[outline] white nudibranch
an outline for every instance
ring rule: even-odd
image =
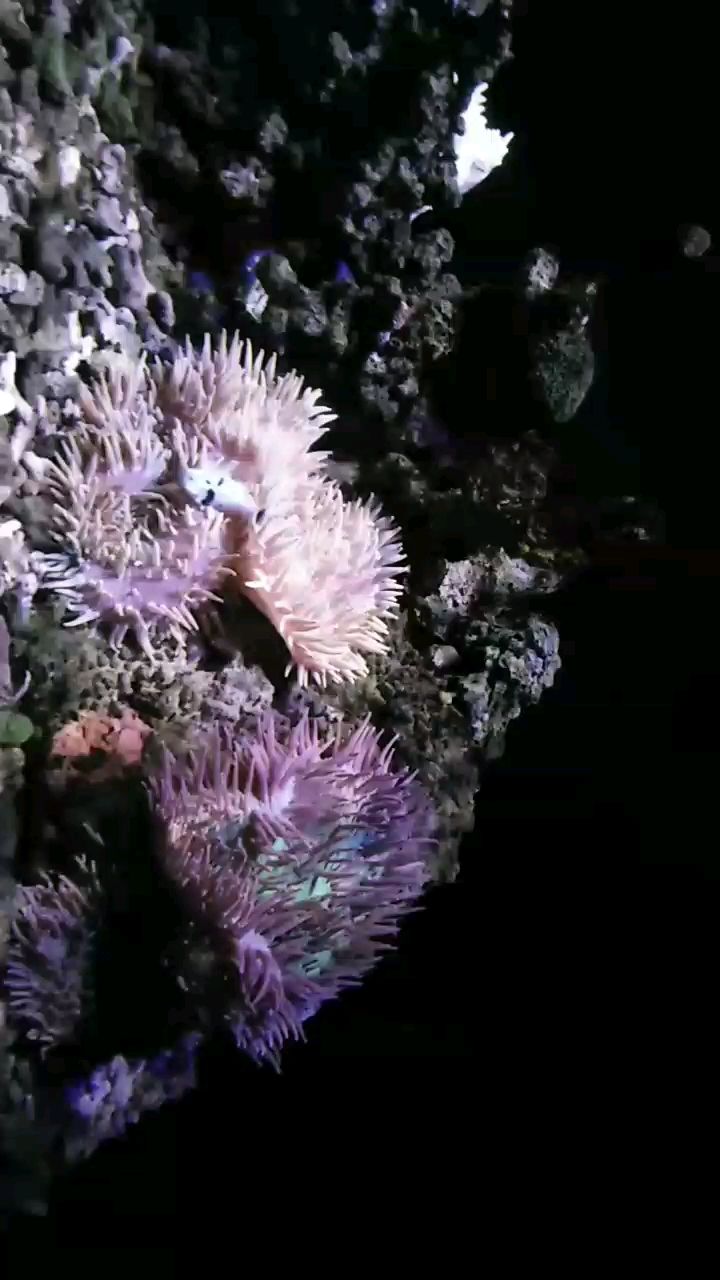
[[[243,482],[234,478],[222,467],[205,466],[194,468],[181,467],[178,476],[178,483],[190,499],[198,506],[206,509],[210,507],[227,515],[244,517],[249,520],[254,520],[259,514],[258,507],[249,490]]]

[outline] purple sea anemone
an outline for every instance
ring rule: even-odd
[[[93,990],[92,977],[93,954],[101,892],[95,867],[78,858],[78,883],[63,875],[45,875],[39,884],[18,887],[4,978],[10,1022],[29,1040],[38,1043],[43,1052],[72,1038],[75,1029],[87,1013]]]
[[[168,755],[151,791],[162,830],[161,848],[164,865],[197,926],[212,938],[225,966],[227,1005],[223,1015],[232,1027],[238,1044],[256,1059],[274,1059],[287,1036],[300,1036],[303,1023],[323,1002],[360,979],[390,945],[403,914],[418,900],[428,876],[427,854],[434,841],[434,813],[413,775],[393,764],[393,742],[384,743],[367,720],[350,733],[341,727],[322,732],[306,715],[293,727],[271,712],[260,718],[256,729],[235,739],[216,731],[184,761]]]
[[[149,658],[153,658],[153,633],[162,629],[178,636],[197,627],[194,609],[218,598],[217,590],[228,573],[224,518],[214,510],[198,510],[175,495],[158,492],[171,453],[158,434],[159,416],[143,362],[102,380],[93,395],[86,391],[82,401],[86,422],[62,439],[44,474],[45,491],[53,501],[50,531],[59,553],[46,557],[45,584],[66,599],[74,615],[69,626],[100,620],[110,625],[112,643],[120,644],[128,630],[132,630]]]

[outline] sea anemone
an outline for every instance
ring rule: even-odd
[[[169,366],[156,361],[153,371],[157,399],[170,429],[177,424],[190,439],[194,433],[226,460],[235,460],[249,483],[284,482],[288,473],[318,474],[329,455],[321,451],[310,451],[337,416],[319,403],[321,392],[304,386],[304,379],[294,371],[277,377],[275,353],[268,357],[261,351],[254,355],[251,342],[242,342],[236,332],[229,346],[224,331],[214,351],[208,333],[198,353],[189,342]]]
[[[346,502],[339,488],[326,477],[328,453],[315,447],[336,416],[318,403],[321,392],[307,388],[296,372],[277,378],[275,355],[267,359],[235,336],[229,348],[224,334],[215,353],[207,336],[200,354],[189,345],[169,369],[155,366],[157,397],[185,491],[230,516],[235,549],[233,582],[268,617],[284,639],[302,685],[312,676],[319,684],[356,678],[368,671],[364,655],[386,650],[387,619],[396,613],[404,558],[396,526],[379,512],[378,503]]]
[[[366,655],[384,653],[387,649],[388,620],[397,613],[402,587],[397,578],[406,571],[398,531],[375,503],[347,502],[336,485],[324,480],[294,502],[292,509],[275,511],[271,506],[259,526],[244,530],[234,565],[238,587],[268,617],[283,638],[290,654],[286,675],[295,665],[299,685],[306,685],[311,678],[321,685],[360,678],[368,673]]]
[[[92,968],[101,890],[95,866],[84,859],[77,859],[78,883],[63,875],[45,875],[38,884],[18,887],[4,979],[10,1021],[28,1040],[39,1044],[43,1052],[72,1038],[78,1026],[87,1015],[92,996]]]
[[[434,843],[434,812],[412,774],[393,763],[393,742],[384,743],[367,720],[350,733],[340,727],[324,733],[305,714],[294,727],[272,713],[260,717],[255,731],[233,738],[216,731],[183,761],[166,754],[163,769],[151,787],[161,833],[160,846],[163,863],[197,928],[212,940],[225,972],[226,1017],[240,1046],[255,1058],[275,1060],[285,1038],[301,1035],[303,1021],[345,986],[357,982],[389,945],[403,914],[418,900],[428,876],[427,854]]]
[[[335,416],[318,402],[320,392],[306,388],[297,373],[276,377],[275,357],[253,356],[250,344],[241,345],[236,335],[229,348],[225,336],[214,354],[208,337],[199,355],[189,346],[168,370],[156,367],[158,404],[163,408],[183,487],[232,517],[236,512],[249,519],[233,521],[235,585],[268,617],[284,639],[301,685],[311,676],[320,684],[356,678],[367,673],[365,655],[386,650],[387,621],[397,610],[404,558],[396,526],[381,514],[377,502],[346,502],[339,488],[326,477],[328,453],[314,448]]]
[[[68,626],[99,620],[110,624],[112,644],[120,644],[130,629],[149,659],[153,659],[153,634],[162,629],[181,639],[184,632],[198,628],[194,609],[219,599],[217,589],[228,574],[224,519],[217,511],[200,511],[156,491],[169,455],[153,428],[150,406],[141,402],[128,408],[129,384],[118,377],[100,384],[97,406],[117,404],[102,430],[87,424],[62,441],[44,476],[45,490],[53,501],[50,534],[62,550],[45,558],[45,585],[65,598],[74,616]]]

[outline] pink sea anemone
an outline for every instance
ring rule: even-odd
[[[251,342],[242,342],[236,332],[229,345],[224,331],[215,349],[208,334],[199,353],[188,342],[169,366],[156,361],[153,371],[155,393],[169,430],[179,425],[185,438],[201,441],[228,461],[236,461],[248,483],[285,486],[289,474],[318,474],[329,455],[313,448],[337,416],[319,402],[322,392],[305,387],[303,378],[294,371],[279,377],[276,372],[276,355],[254,354]]]
[[[367,675],[366,655],[387,651],[388,620],[396,614],[403,585],[397,579],[406,571],[398,530],[375,503],[347,502],[338,488],[329,481],[321,481],[295,500],[291,509],[268,510],[263,523],[243,531],[237,557],[233,560],[237,586],[271,621],[285,641],[291,658],[286,674],[295,666],[299,683],[305,686],[310,678],[323,686]]]
[[[226,500],[231,485],[243,485],[237,499],[244,512],[263,513],[258,520],[231,521],[236,548],[234,584],[268,617],[284,639],[301,685],[311,678],[322,684],[356,678],[367,673],[366,655],[386,651],[387,620],[397,611],[405,562],[397,527],[380,512],[378,503],[347,502],[338,487],[326,476],[328,453],[315,447],[335,415],[318,403],[320,392],[307,389],[295,373],[277,378],[274,357],[253,356],[251,346],[234,339],[229,348],[225,336],[214,353],[207,338],[199,355],[189,345],[169,369],[155,369],[158,403],[164,410],[174,453],[184,475],[214,477],[211,501],[232,516],[233,506]]]
[[[404,559],[397,527],[380,513],[378,503],[347,502],[338,487],[326,477],[328,453],[315,447],[336,416],[318,403],[320,392],[306,388],[297,373],[276,377],[275,357],[253,356],[251,346],[234,339],[229,348],[224,335],[215,354],[207,337],[199,356],[189,345],[169,370],[155,369],[158,398],[172,432],[173,450],[185,471],[218,473],[232,484],[241,482],[260,520],[232,522],[236,546],[234,585],[268,617],[284,639],[301,685],[311,678],[322,684],[356,678],[367,673],[366,655],[386,650],[387,621],[397,610]],[[219,508],[227,510],[219,484],[214,491]]]

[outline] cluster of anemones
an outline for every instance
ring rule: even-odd
[[[268,616],[283,637],[301,682],[351,679],[367,672],[365,655],[385,650],[389,619],[397,610],[404,559],[396,526],[372,503],[348,502],[327,474],[327,453],[315,447],[335,416],[319,403],[320,392],[306,388],[296,372],[277,377],[275,356],[268,359],[235,337],[229,345],[224,334],[215,350],[208,335],[199,353],[188,344],[171,364],[139,362],[116,368],[80,397],[81,423],[61,437],[56,454],[44,468],[42,484],[52,503],[50,531],[59,551],[45,558],[45,584],[68,600],[73,625],[102,619],[118,644],[130,629],[150,658],[158,631],[181,634],[197,626],[197,611],[214,605],[222,589],[231,583]]]
[[[305,714],[295,723],[269,711],[234,737],[212,729],[181,758],[168,752],[146,775],[156,838],[139,856],[136,869],[152,893],[127,893],[132,874],[115,864],[109,823],[95,864],[77,858],[68,874],[52,874],[18,890],[3,986],[10,1026],[22,1051],[51,1064],[39,1078],[50,1091],[51,1110],[71,1156],[83,1155],[154,1106],[192,1086],[194,1051],[204,1033],[219,1026],[229,1028],[239,1048],[257,1061],[277,1064],[285,1041],[302,1036],[305,1022],[325,1002],[359,979],[392,944],[403,915],[416,904],[427,881],[435,830],[434,810],[414,775],[396,764],[393,741],[384,742],[367,720],[353,729],[322,726]],[[113,1027],[112,991],[100,978],[116,930],[158,928],[144,916],[151,900],[166,913],[161,945],[147,954],[162,972],[167,1007],[158,1005],[145,1057],[116,1056],[74,1079],[64,1064],[97,1063],[97,1027]],[[135,769],[143,742],[134,738],[128,762]],[[155,1038],[176,1044],[169,1053],[158,1053]],[[127,996],[123,990],[123,1025],[128,1028]],[[74,733],[64,745],[74,751],[80,741]]]

